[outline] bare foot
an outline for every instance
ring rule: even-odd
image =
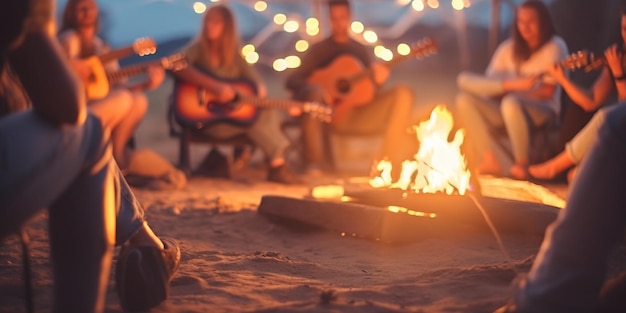
[[[515,164],[509,169],[509,173],[513,179],[524,180],[528,179],[528,167],[526,166]]]
[[[557,172],[550,162],[544,162],[544,163],[533,165],[528,168],[528,171],[532,177],[539,179],[543,179],[548,180],[553,179],[557,174]]]

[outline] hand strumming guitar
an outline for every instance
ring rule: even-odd
[[[236,98],[236,90],[230,84],[224,83],[218,83],[216,82],[213,87],[213,93],[214,91],[216,97],[219,102],[227,103],[231,101]]]
[[[163,81],[165,77],[165,72],[163,68],[161,66],[157,65],[151,65],[147,67],[146,72],[147,79],[145,85],[145,89],[149,90],[153,90],[160,86]]]
[[[615,43],[605,50],[604,55],[608,66],[610,70],[614,77],[619,77],[624,75],[623,67],[622,62],[623,54],[622,52]]]
[[[375,83],[379,86],[384,84],[386,82],[390,75],[390,68],[380,63],[373,63],[371,66],[373,79]]]
[[[558,83],[562,85],[567,79],[567,77],[563,68],[558,62],[547,68],[547,74],[554,78]]]

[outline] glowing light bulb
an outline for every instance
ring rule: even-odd
[[[452,5],[453,9],[460,11],[461,10],[464,8],[464,5],[462,0],[452,0]]]
[[[287,63],[285,59],[276,59],[273,63],[273,67],[275,71],[281,72],[287,69]]]
[[[315,18],[311,17],[313,18],[308,18],[306,21],[306,27],[309,28],[319,28],[319,21]]]
[[[358,21],[355,21],[351,23],[351,28],[353,32],[358,34],[363,32],[364,31],[364,27],[363,23],[362,23]]]
[[[404,43],[400,43],[397,47],[397,52],[401,55],[406,55],[410,54],[411,50],[410,46],[408,44]]]
[[[374,31],[368,30],[363,33],[363,35],[365,40],[370,43],[374,43],[378,41],[378,36]]]
[[[266,10],[268,6],[266,2],[264,1],[257,1],[254,5],[254,9],[259,12],[262,12]]]
[[[296,51],[300,52],[304,52],[304,51],[308,50],[309,46],[309,43],[305,40],[298,40],[295,45],[295,47]]]
[[[319,28],[308,28],[307,27],[306,32],[309,36],[314,36],[318,35],[320,31]]]
[[[425,7],[424,4],[423,0],[413,0],[412,5],[413,9],[417,11],[423,11]]]
[[[202,14],[205,12],[207,8],[205,4],[203,3],[198,1],[193,4],[193,8],[194,12],[198,14]]]
[[[299,67],[301,64],[301,59],[297,56],[289,56],[285,58],[285,63],[286,61],[287,68],[291,68],[291,69]]]
[[[276,24],[280,25],[284,24],[287,20],[287,18],[285,14],[279,13],[280,14],[276,14],[273,19]]]
[[[435,9],[439,7],[439,1],[437,0],[428,0],[427,3],[431,8]]]
[[[410,3],[412,1],[410,0],[396,0],[396,3],[401,6],[404,6]]]
[[[255,51],[253,51],[245,55],[245,60],[250,64],[254,64],[258,62],[259,60],[259,54]]]
[[[255,52],[256,49],[254,45],[250,44],[246,44],[246,45],[242,47],[242,51],[241,52],[244,57],[250,53]]]
[[[284,23],[283,27],[286,32],[292,33],[298,30],[299,29],[299,25],[297,21],[291,20]]]

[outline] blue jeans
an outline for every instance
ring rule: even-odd
[[[20,113],[16,113],[0,119],[0,205],[0,238],[16,231],[25,220],[43,208],[50,207],[56,200],[64,195],[71,197],[69,190],[74,181],[95,163],[101,162],[106,148],[99,119],[91,115],[83,126],[77,127],[55,128],[43,121],[31,110]],[[115,183],[116,232],[116,244],[122,244],[132,237],[144,224],[144,212],[122,175],[114,161],[109,161],[108,170]],[[79,197],[77,192],[72,196]],[[93,208],[83,208],[88,211]]]
[[[515,299],[519,312],[531,312],[535,313],[550,312],[591,312],[597,304],[599,291],[607,275],[608,258],[615,245],[623,238],[626,222],[626,210],[623,203],[623,187],[621,183],[626,175],[626,106],[619,105],[607,112],[605,123],[601,124],[597,140],[591,148],[588,155],[583,161],[577,176],[570,190],[566,208],[561,211],[557,219],[548,229],[539,253],[528,275],[518,281]]]

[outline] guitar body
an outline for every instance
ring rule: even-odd
[[[252,104],[240,103],[237,98],[233,102],[225,103],[219,102],[214,95],[203,88],[177,79],[175,85],[173,98],[174,102],[173,105],[175,116],[178,122],[184,125],[197,127],[198,128],[209,126],[221,122],[225,122],[240,126],[248,126],[254,122],[258,116],[259,112],[258,107]],[[257,85],[250,81],[241,79],[224,81],[225,79],[213,78],[231,84],[240,95],[257,95]]]
[[[108,94],[110,90],[110,86],[105,68],[98,56],[93,56],[81,61],[90,69],[90,74],[87,78],[83,78],[86,91],[87,99],[91,100],[95,100],[104,98]]]
[[[360,106],[368,103],[374,99],[376,91],[376,86],[373,80],[369,77],[364,77],[361,79],[352,79],[349,77],[354,77],[367,70],[361,62],[356,58],[349,55],[345,54],[338,56],[327,66],[312,73],[308,79],[308,83],[320,86],[332,97],[334,106],[347,107]]]

